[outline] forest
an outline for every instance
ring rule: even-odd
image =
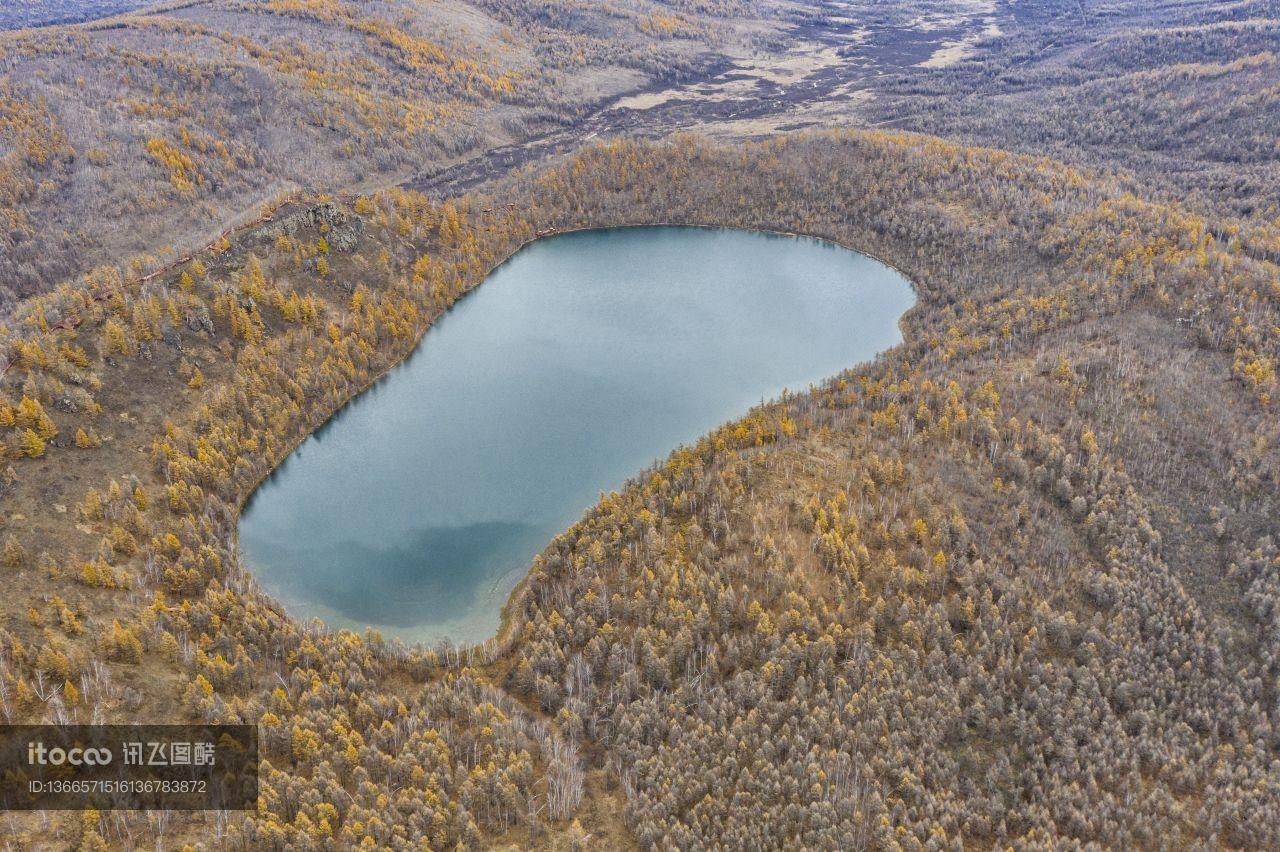
[[[10,0],[0,12],[0,30],[16,29],[82,22],[127,12],[145,5],[144,0]]]
[[[1280,157],[1274,129],[1280,119],[1280,97],[1277,43],[1280,39],[1280,9],[1274,0],[1248,0],[1238,3],[1188,2],[1153,4],[1119,0],[1045,3],[1019,11],[1017,24],[990,40],[990,50],[928,75],[900,73],[879,83],[880,98],[868,108],[868,121],[1021,152],[1050,155],[1076,165],[1125,175],[1149,197],[1183,202],[1198,209],[1274,222],[1280,213]]]
[[[723,147],[688,136],[661,143],[607,142],[550,168],[520,172],[484,194],[439,201],[395,190],[345,201],[295,202],[171,272],[138,283],[108,268],[26,304],[7,347],[21,354],[5,381],[6,502],[31,514],[3,531],[8,582],[33,604],[0,633],[6,719],[185,716],[259,723],[266,748],[260,813],[179,820],[114,812],[26,828],[85,845],[213,837],[228,848],[525,844],[747,847],[789,835],[808,848],[1204,843],[1259,849],[1276,844],[1280,559],[1275,543],[1277,266],[1238,251],[1247,234],[1216,233],[1214,222],[1044,160],[889,133],[842,131]],[[752,412],[638,476],[551,544],[510,606],[504,634],[481,647],[423,649],[291,621],[259,593],[235,554],[234,519],[250,489],[322,418],[406,353],[434,317],[538,231],[657,221],[782,229],[826,237],[885,258],[917,283],[921,304],[905,318],[905,343],[871,365]]]
[[[614,136],[478,178],[470,188],[418,192],[397,180],[415,159],[434,169],[524,131],[492,132],[493,121],[554,122],[587,102],[588,84],[624,70],[629,81],[710,64],[744,3],[667,0],[600,12],[601,3],[474,1],[488,37],[508,27],[511,49],[476,55],[460,30],[437,42],[428,6],[391,0],[362,16],[337,0],[216,1],[113,23],[0,35],[0,283],[7,289],[0,330],[0,711],[4,724],[204,721],[258,725],[262,749],[258,810],[4,812],[0,841],[10,849],[645,849],[1280,848],[1280,251],[1274,131],[1276,4],[1167,4],[1165,19],[1134,2],[996,4],[1006,31],[954,66],[883,75],[857,114],[893,124],[780,132],[742,140],[698,133]],[[902,320],[903,342],[874,361],[750,410],[620,485],[547,546],[507,604],[501,632],[480,646],[419,646],[298,621],[261,591],[237,548],[237,520],[247,498],[308,434],[412,352],[425,330],[520,248],[549,233],[661,222],[818,236],[883,260],[912,280],[919,302]],[[817,29],[854,4],[823,2],[801,18]],[[71,215],[97,204],[117,212],[72,226]]]
[[[252,211],[300,190],[333,191],[390,183],[446,165],[493,145],[515,142],[570,124],[598,100],[656,79],[690,74],[717,61],[718,46],[736,40],[736,26],[724,16],[736,3],[677,0],[584,4],[569,0],[532,4],[488,0],[442,5],[400,0],[361,5],[335,0],[220,1],[162,4],[122,17],[70,27],[0,32],[0,279],[0,308],[100,264],[183,256]]]

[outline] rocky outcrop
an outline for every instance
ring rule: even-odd
[[[310,230],[318,230],[322,232],[332,251],[349,252],[354,250],[364,229],[364,222],[361,217],[345,212],[332,202],[326,202],[312,206],[283,218],[279,223],[265,232],[266,236],[273,239],[281,234],[291,236],[301,231]]]

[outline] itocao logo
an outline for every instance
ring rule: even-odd
[[[257,725],[0,725],[0,812],[48,810],[256,810],[259,803]],[[6,828],[0,827],[0,852],[8,849]]]
[[[64,749],[59,747],[47,748],[43,742],[28,742],[28,765],[43,765],[104,766],[110,764],[113,758],[111,750],[106,748],[78,748]]]

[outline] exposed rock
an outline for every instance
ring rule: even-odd
[[[333,229],[327,237],[331,250],[346,253],[354,251],[358,244],[359,237],[363,230],[363,220],[357,216],[351,216],[346,223]]]
[[[193,310],[189,311],[184,318],[187,328],[191,331],[203,331],[213,337],[215,330],[207,306],[201,304]]]
[[[354,250],[364,227],[364,223],[361,217],[346,212],[333,203],[322,203],[285,217],[275,226],[264,231],[264,237],[273,238],[282,234],[290,236],[302,230],[325,228],[325,238],[332,250],[346,252]]]

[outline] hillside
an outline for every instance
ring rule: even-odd
[[[59,842],[92,832],[118,844],[165,829],[173,840],[212,830],[252,849],[368,838],[385,846],[563,842],[589,834],[608,845],[743,846],[785,833],[812,847],[1102,843],[1134,846],[1207,841],[1254,849],[1278,843],[1277,602],[1275,362],[1280,270],[1234,250],[1247,235],[1216,238],[1214,222],[1043,160],[888,134],[842,133],[719,149],[689,138],[658,145],[610,144],[494,189],[517,206],[495,219],[484,196],[441,203],[395,191],[340,206],[293,207],[168,275],[140,285],[103,278],[28,304],[37,316],[77,316],[77,328],[25,332],[21,365],[5,377],[11,462],[5,549],[13,608],[3,633],[5,713],[11,718],[211,718],[259,721],[268,747],[263,813],[250,821],[156,823],[137,816],[57,823]],[[319,632],[284,618],[237,565],[233,521],[242,499],[303,434],[410,348],[425,324],[536,231],[649,221],[764,227],[822,235],[882,257],[915,280],[922,298],[905,323],[905,342],[871,365],[728,425],[612,495],[547,549],[516,602],[503,640],[472,652],[410,651],[371,637]]]
[[[0,254],[0,309],[100,263],[184,253],[287,192],[347,190],[437,169],[491,146],[566,127],[594,103],[652,81],[691,74],[717,63],[716,47],[757,26],[749,19],[733,26],[722,16],[741,9],[736,0],[659,0],[597,5],[558,0],[536,6],[499,0],[353,3],[340,0],[206,1],[163,4],[124,18],[75,26],[0,34]]]
[[[961,142],[1053,157],[1081,168],[1122,174],[1145,194],[1231,215],[1274,222],[1280,215],[1280,157],[1274,129],[1280,121],[1280,59],[1280,4],[1267,0],[1224,3],[1201,0],[1155,3],[1132,0],[1037,2],[876,2],[872,0],[821,0],[778,12],[787,25],[771,61],[743,60],[725,74],[625,100],[613,124],[642,132],[649,127],[694,129],[730,139],[810,128],[857,126],[924,132]]]
[[[1263,252],[1280,251],[1280,155],[1272,128],[1280,118],[1276,86],[1280,12],[1274,0],[1151,4],[1122,0],[1088,4],[835,0],[799,4],[758,0],[646,0],[641,4],[507,3],[499,0],[244,2],[169,3],[105,22],[0,35],[0,275],[0,308],[102,263],[134,261],[147,268],[180,255],[290,193],[370,191],[399,182],[445,195],[593,138],[622,133],[659,136],[686,129],[732,140],[835,126],[895,128],[1055,159],[1127,180],[1143,196],[1183,202],[1220,216],[1272,223],[1254,238]]]
[[[1274,223],[1280,216],[1280,155],[1274,129],[1280,121],[1280,4],[1270,0],[1235,3],[1189,2],[1151,4],[1126,0],[1089,3],[1011,4],[1013,22],[980,53],[932,74],[886,81],[882,96],[866,118],[899,127],[1032,154],[1047,154],[1085,167],[1128,172],[1141,180],[1147,193],[1236,216],[1255,217]]]
[[[80,22],[106,17],[134,10],[147,5],[147,0],[10,0],[0,11],[0,30],[17,29]]]
[[[5,814],[5,848],[330,849],[641,849],[1280,848],[1280,147],[1276,143],[1280,9],[1274,0],[815,1],[201,0],[95,23],[2,34],[0,38],[0,527],[0,718],[6,723],[232,721],[259,725],[264,759],[258,812]],[[258,588],[237,547],[243,501],[302,439],[411,352],[425,330],[519,248],[547,233],[655,222],[812,234],[873,255],[909,277],[919,294],[898,346],[821,384],[743,414],[618,487],[548,545],[508,604],[501,634],[478,647],[416,647],[294,620]]]

